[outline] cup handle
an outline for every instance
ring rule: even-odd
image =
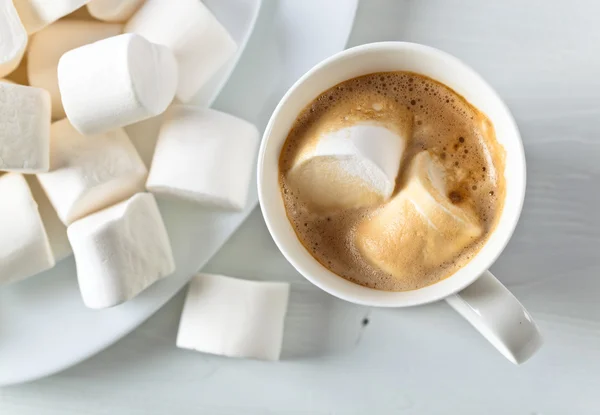
[[[492,272],[486,271],[473,283],[461,291],[446,298],[447,303],[470,323],[501,353],[512,362],[518,365],[524,362],[534,355],[541,346],[543,341],[537,326],[530,315],[513,294],[493,276]]]

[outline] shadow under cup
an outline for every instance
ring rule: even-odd
[[[455,57],[433,48],[417,44],[401,42],[384,42],[359,46],[339,53],[318,64],[294,84],[275,109],[264,134],[259,155],[258,174],[259,199],[266,224],[275,242],[288,261],[307,279],[330,294],[354,303],[373,306],[398,307],[417,305],[442,299],[463,289],[474,281],[493,264],[508,242],[516,226],[523,204],[526,180],[524,150],[518,129],[510,112],[497,94],[478,74]],[[326,90],[345,80],[372,73],[387,71],[409,71],[424,75],[446,85],[464,97],[468,102],[486,115],[494,126],[497,141],[504,147],[506,154],[504,175],[506,186],[504,206],[498,224],[486,243],[471,261],[452,275],[432,285],[411,291],[391,292],[372,289],[348,281],[330,271],[313,258],[298,239],[287,217],[279,185],[278,161],[282,147],[299,113],[318,96]]]

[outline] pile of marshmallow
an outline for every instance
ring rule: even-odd
[[[175,264],[167,232],[155,199],[155,194],[187,200],[212,209],[242,210],[245,206],[259,136],[256,128],[245,120],[217,111],[188,104],[197,91],[236,53],[237,46],[223,26],[199,0],[0,0],[0,79],[12,73],[23,60],[28,74],[28,86],[2,80],[0,84],[0,285],[19,281],[53,267],[57,261],[74,253],[80,290],[85,305],[97,309],[114,306],[133,298],[156,281],[174,272]],[[151,166],[146,167],[123,127],[154,117],[165,112]],[[94,19],[74,20],[69,14],[84,6]]]

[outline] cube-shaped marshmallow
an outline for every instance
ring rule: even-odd
[[[66,52],[60,59],[58,66],[58,79],[61,98],[66,115],[74,127],[83,134],[97,134],[121,127],[161,114],[173,100],[177,84],[177,64],[171,51],[164,46],[151,43],[139,35],[133,34],[123,34],[98,41]]]
[[[172,273],[176,269],[168,236],[154,197],[147,193],[138,193],[127,200],[81,219],[69,226],[68,233],[75,257],[79,287],[84,302],[87,307],[98,309],[115,306],[132,298],[158,280]]]
[[[281,352],[284,324],[289,294],[289,284],[278,282],[259,282],[208,274],[198,274],[190,283],[181,318],[177,338],[177,347],[208,353],[232,357],[251,358],[266,360],[278,360]]]
[[[33,175],[25,175],[27,181],[34,199],[38,206],[38,210],[42,219],[46,232],[48,236],[54,257],[56,262],[66,258],[72,254],[72,250],[69,243],[67,233],[67,227],[62,223],[55,210],[41,186],[38,179]]]
[[[110,22],[127,22],[137,10],[143,4],[145,0],[92,0],[87,4],[87,8],[91,16],[99,20]]]
[[[51,124],[51,166],[49,172],[37,175],[40,183],[63,223],[69,225],[74,221],[94,212],[123,200],[143,189],[143,184],[147,174],[146,167],[123,129],[116,129],[100,135],[84,136],[75,130],[68,120],[66,119]]]
[[[179,83],[177,89],[177,98],[183,102],[189,102],[203,84],[209,80],[236,52],[237,46],[227,31],[201,1],[195,0],[147,0],[127,23],[124,32],[140,34],[153,43],[165,45],[173,51],[177,60],[179,69]]]
[[[27,33],[17,13],[12,0],[0,0],[0,77],[7,75],[17,68],[22,58],[26,48],[28,40]]]
[[[150,192],[173,196],[197,202],[206,206],[240,210],[245,207],[259,139],[259,133],[255,126],[246,121],[225,113],[210,109],[187,105],[174,105],[169,110],[161,128],[146,187]]]
[[[68,51],[93,42],[120,34],[123,29],[123,25],[90,21],[68,20],[61,20],[45,28],[31,37],[27,53],[27,72],[30,85],[45,89],[50,93],[52,105],[52,117],[57,120],[66,117],[63,107],[58,84],[58,75],[57,70],[60,57]]]
[[[32,34],[40,30],[54,22],[88,3],[91,0],[13,0],[21,20],[28,34]]]
[[[49,165],[49,159],[51,111],[50,97],[47,91],[42,89],[5,82],[0,82],[0,170],[28,173],[32,173],[48,171]]]
[[[23,175],[14,173],[0,175],[0,284],[15,282],[51,268],[55,263],[49,240],[39,213],[38,208],[27,183]]]

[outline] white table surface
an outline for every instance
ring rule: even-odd
[[[515,0],[493,1],[471,0],[362,0],[349,45],[381,40],[408,40],[436,46],[456,55],[478,70],[500,93],[514,113],[524,138],[528,165],[528,189],[523,216],[512,242],[492,269],[535,316],[547,343],[537,356],[521,367],[512,366],[467,324],[442,303],[410,309],[374,310],[344,303],[314,289],[287,264],[270,239],[258,208],[205,270],[258,279],[292,281],[292,292],[282,363],[269,363],[226,359],[176,349],[175,336],[183,299],[181,294],[129,336],[97,356],[62,373],[33,383],[0,389],[0,414],[345,414],[436,414],[447,413],[548,415],[552,414],[600,414],[600,214],[600,50],[600,4],[594,0]],[[247,54],[261,45],[250,42]],[[243,61],[234,78],[243,73]],[[235,93],[229,87],[224,95]]]

